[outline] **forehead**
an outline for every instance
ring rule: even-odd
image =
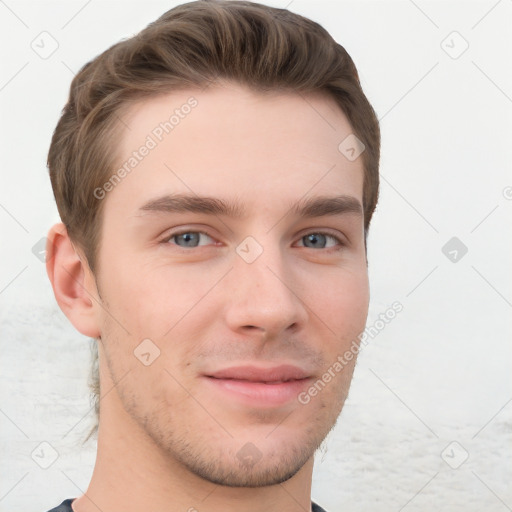
[[[124,167],[126,171],[121,183],[109,195],[109,202],[123,201],[140,204],[163,193],[190,193],[228,197],[236,194],[237,198],[248,203],[263,195],[268,202],[286,199],[295,200],[307,194],[340,193],[362,198],[363,164],[361,157],[351,161],[339,150],[339,146],[351,133],[350,123],[333,99],[327,96],[273,91],[266,93],[256,92],[240,85],[224,84],[207,88],[182,90],[139,101],[131,105],[122,113],[118,141],[116,165],[113,172]]]

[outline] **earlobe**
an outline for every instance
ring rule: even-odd
[[[70,239],[64,224],[58,223],[51,228],[47,236],[46,259],[47,274],[51,282],[55,297],[61,309],[77,330],[88,337],[98,337],[100,333],[98,326],[97,308],[98,294],[93,276],[85,259],[78,254]]]

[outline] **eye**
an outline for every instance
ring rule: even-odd
[[[164,242],[171,243],[180,247],[188,248],[192,248],[200,246],[207,245],[214,240],[206,233],[198,231],[184,231],[186,232],[175,233],[165,239]],[[202,240],[205,243],[201,243]]]
[[[318,232],[314,232],[306,235],[301,238],[304,247],[322,249],[330,248],[334,247],[338,245],[343,245],[340,239],[332,235],[325,233]]]

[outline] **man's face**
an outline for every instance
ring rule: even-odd
[[[116,171],[144,144],[151,149],[105,197],[97,280],[102,303],[96,306],[101,340],[100,364],[103,390],[116,383],[113,396],[119,406],[103,412],[110,428],[137,429],[169,460],[212,482],[235,486],[273,485],[291,477],[308,461],[335,423],[347,395],[355,360],[334,372],[333,367],[365,327],[369,298],[362,212],[353,207],[362,201],[363,159],[349,161],[337,147],[351,132],[350,124],[331,98],[285,94],[260,95],[238,86],[226,85],[202,91],[182,91],[136,103],[123,115]],[[299,211],[305,204],[321,198],[338,200],[306,211]],[[166,134],[161,125],[179,108],[179,119]],[[331,375],[313,393],[307,391],[331,368]],[[238,211],[210,208],[214,199],[221,206],[238,205]],[[198,103],[190,108],[182,107],[192,95]]]

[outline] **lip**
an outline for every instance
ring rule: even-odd
[[[234,379],[255,382],[272,383],[282,381],[299,380],[307,378],[311,375],[297,366],[289,365],[283,365],[266,368],[246,365],[248,366],[239,366],[222,369],[208,374],[207,376],[219,379]]]
[[[301,368],[290,365],[282,365],[268,368],[263,368],[252,366],[240,366],[223,369],[204,375],[206,382],[215,389],[216,393],[226,394],[230,398],[252,407],[278,407],[296,399],[300,392],[308,385],[312,378],[311,374]]]

